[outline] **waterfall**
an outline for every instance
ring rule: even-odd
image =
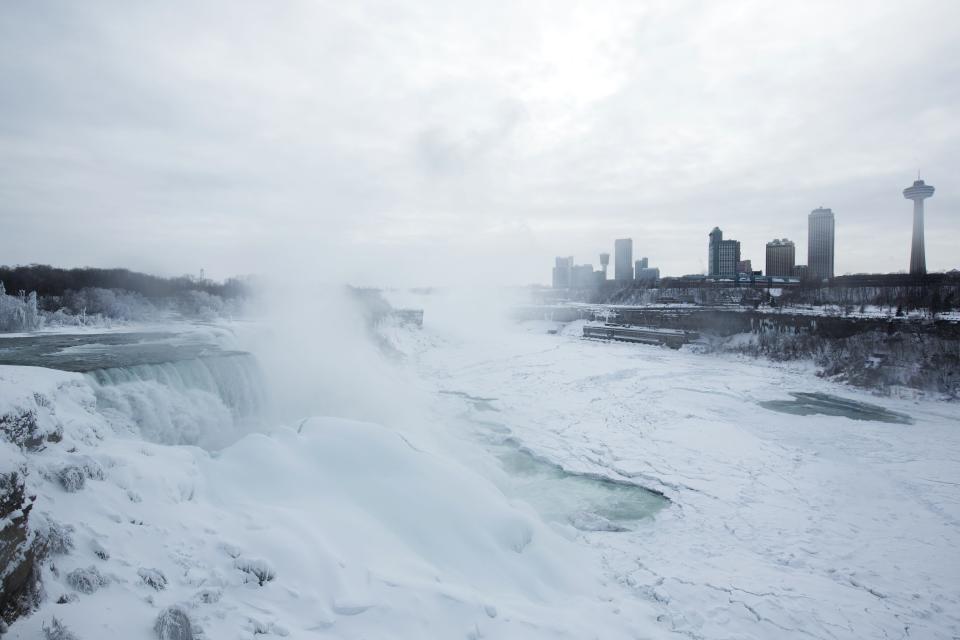
[[[266,402],[265,386],[259,364],[251,354],[232,353],[224,355],[209,356],[159,364],[146,364],[94,370],[85,374],[96,394],[97,408],[116,429],[138,434],[146,440],[164,444],[189,444],[211,449],[223,447],[260,425]]]

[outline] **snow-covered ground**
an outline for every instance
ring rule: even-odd
[[[487,459],[481,472],[464,462],[482,451],[445,440],[444,425],[380,425],[341,417],[309,418],[246,435],[239,430],[234,443],[216,452],[172,442],[213,424],[222,436],[223,417],[244,404],[217,388],[222,371],[211,366],[212,382],[197,374],[194,361],[136,367],[122,375],[98,376],[19,366],[0,366],[0,415],[34,412],[37,433],[58,436],[28,452],[8,442],[0,443],[0,474],[27,467],[27,494],[36,497],[30,520],[32,535],[57,541],[41,571],[44,598],[37,612],[12,624],[8,636],[20,639],[40,638],[56,619],[77,638],[156,638],[156,620],[189,620],[194,638],[292,637],[297,638],[484,638],[627,638],[659,636],[653,605],[636,602],[629,590],[607,580],[590,549],[580,543],[574,526],[544,521],[534,509],[503,494],[503,472]],[[405,376],[409,370],[386,365],[381,375]],[[384,397],[374,389],[367,390],[372,402]],[[228,379],[238,386],[243,378],[234,372]],[[375,371],[368,371],[367,382],[379,380]]]
[[[268,385],[281,369],[294,369],[271,394],[275,403],[301,411],[294,390],[320,418],[265,418],[259,433],[237,430],[234,443],[216,451],[164,441],[205,428],[202,413],[215,413],[217,429],[246,402],[217,385],[220,368],[195,385],[184,370],[147,369],[107,379],[27,367],[0,367],[0,412],[34,409],[40,432],[64,434],[33,453],[0,444],[0,474],[26,463],[29,493],[38,497],[30,519],[36,533],[70,538],[42,569],[46,598],[36,613],[13,624],[8,637],[33,640],[55,616],[79,638],[157,638],[153,623],[171,606],[188,618],[198,638],[594,638],[951,638],[960,634],[960,566],[955,551],[960,538],[960,406],[929,401],[876,398],[817,379],[810,369],[629,344],[583,341],[577,323],[549,336],[547,323],[505,324],[481,305],[441,304],[427,295],[412,303],[427,306],[425,327],[383,327],[393,355],[382,358],[348,332],[348,322],[295,349],[257,351]],[[819,392],[872,403],[913,417],[913,425],[773,412],[757,403],[791,398],[789,392]],[[669,504],[631,485],[644,486],[667,495]],[[258,380],[229,369],[236,380]]]

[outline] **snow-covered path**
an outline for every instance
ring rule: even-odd
[[[583,341],[575,325],[558,335],[547,335],[544,327],[488,332],[435,331],[428,325],[422,338],[409,348],[413,367],[437,389],[491,398],[497,421],[525,446],[571,470],[627,479],[664,492],[674,503],[635,532],[583,534],[585,542],[598,551],[609,575],[630,587],[639,599],[655,601],[664,628],[692,638],[956,638],[960,631],[960,423],[960,406],[933,401],[880,398],[816,378],[809,367],[705,355],[638,345]],[[911,425],[821,415],[795,415],[764,409],[758,402],[791,399],[790,392],[819,392],[870,403],[914,417]],[[490,422],[488,410],[476,420]]]

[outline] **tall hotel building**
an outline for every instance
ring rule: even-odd
[[[834,242],[835,220],[832,210],[828,208],[819,208],[814,210],[809,214],[808,227],[808,258],[807,262],[809,277],[820,281],[834,277]]]
[[[617,239],[615,242],[615,271],[614,276],[616,281],[632,281],[634,278],[634,265],[632,257],[632,239]]]
[[[708,275],[712,277],[722,277],[735,278],[737,274],[737,268],[740,261],[740,242],[735,240],[724,240],[720,229],[716,226],[709,235],[708,270]]]
[[[791,241],[787,239],[776,239],[766,244],[766,259],[765,272],[767,276],[788,277],[792,276],[795,265],[795,244]]]

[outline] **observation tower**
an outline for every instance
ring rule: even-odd
[[[924,200],[932,196],[935,190],[933,186],[925,184],[923,180],[918,178],[911,187],[906,188],[903,192],[904,197],[914,202],[913,215],[913,230],[910,265],[910,275],[926,275],[924,232]]]

